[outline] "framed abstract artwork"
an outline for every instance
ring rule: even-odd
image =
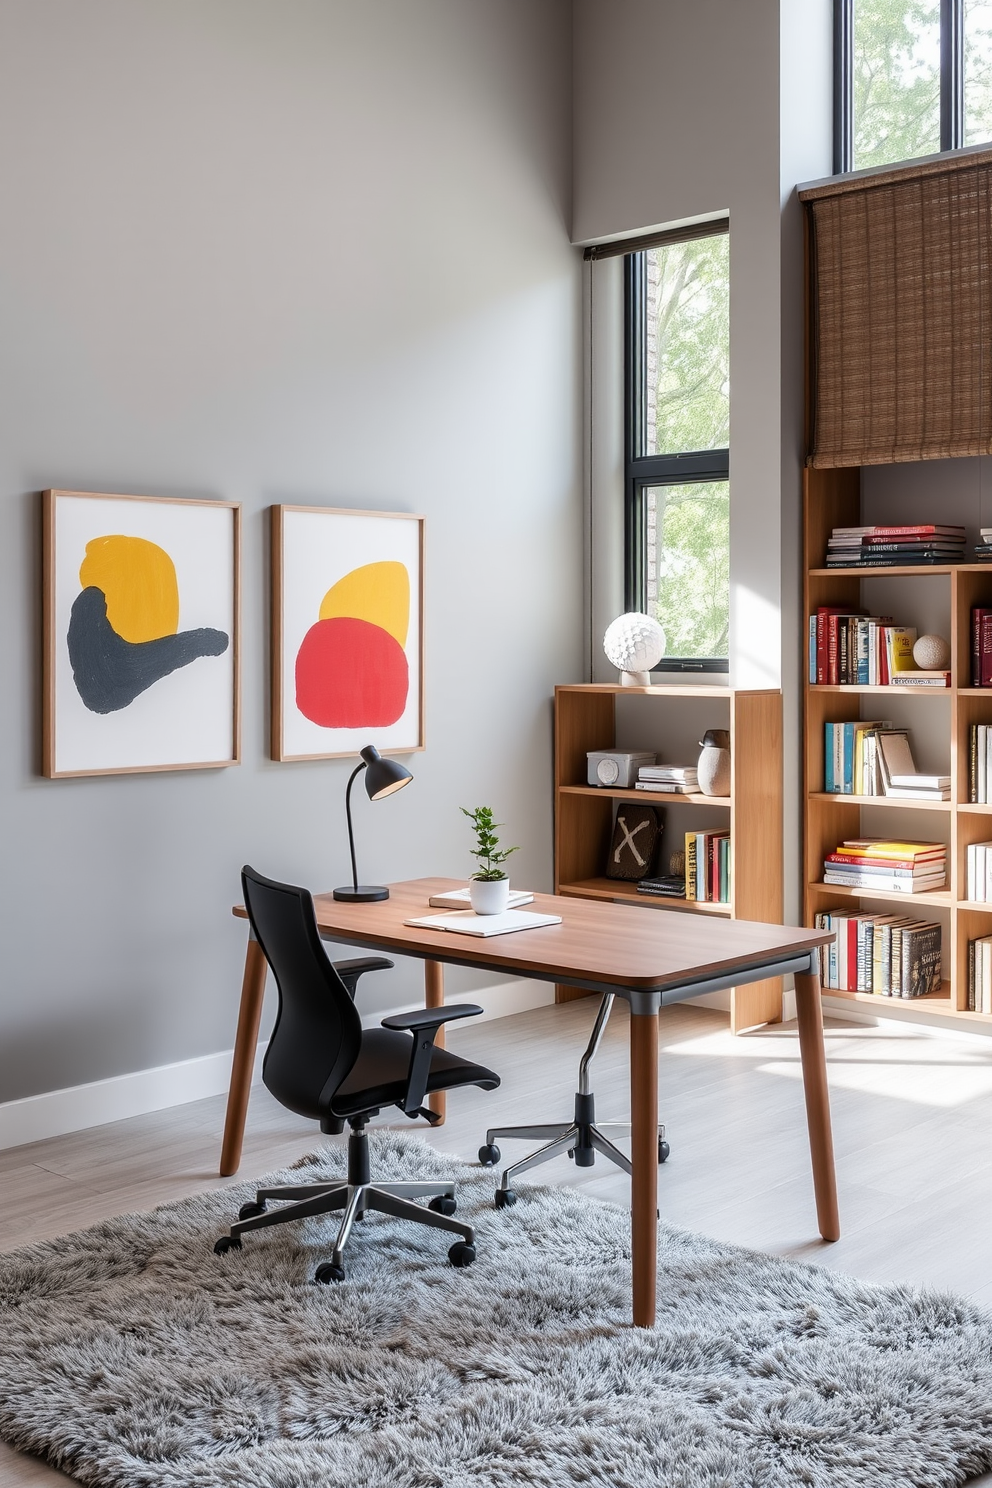
[[[274,760],[290,761],[355,755],[367,742],[393,754],[424,748],[423,627],[424,520],[421,516],[283,505],[272,507],[272,701],[271,752]]]
[[[43,562],[44,649],[42,773],[48,778],[217,767],[240,762],[239,621],[240,507],[235,503],[50,490],[43,492]]]

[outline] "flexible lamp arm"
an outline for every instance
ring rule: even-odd
[[[351,774],[346,789],[346,813],[353,880],[353,887],[356,893],[358,889],[358,880],[356,858],[351,809],[351,796],[352,786],[356,778],[366,767],[366,762],[362,761]]]

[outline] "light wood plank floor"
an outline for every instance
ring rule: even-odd
[[[836,1268],[870,1281],[920,1284],[961,1292],[992,1308],[992,1166],[987,1159],[992,1121],[992,1041],[930,1037],[902,1028],[873,1029],[834,1023],[826,1036],[844,1238],[829,1247],[816,1234],[795,1025],[785,1025],[733,1039],[723,1013],[677,1006],[661,1014],[661,1107],[673,1153],[659,1176],[663,1217],[714,1237]],[[63,1233],[127,1210],[142,1209],[220,1184],[216,1171],[225,1100],[220,1097],[0,1153],[0,1250]],[[438,1147],[473,1160],[488,1125],[565,1120],[571,1111],[577,1065],[597,1003],[587,999],[450,1032],[450,1044],[501,1071],[504,1084],[491,1095],[471,1089],[451,1096],[447,1126],[424,1135]],[[323,1140],[311,1124],[284,1111],[258,1086],[249,1115],[240,1182],[293,1160]],[[618,1003],[593,1072],[601,1120],[623,1120],[627,1101],[627,1014]],[[627,1179],[604,1166],[582,1171],[563,1158],[539,1170],[536,1181],[579,1183],[591,1194],[625,1203]],[[70,1482],[46,1466],[0,1445],[0,1488]],[[504,1159],[527,1150],[505,1142]]]

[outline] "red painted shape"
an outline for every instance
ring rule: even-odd
[[[409,668],[404,650],[389,632],[366,621],[346,616],[317,621],[306,633],[296,659],[296,705],[306,718],[324,728],[360,728],[381,727],[397,722],[405,709],[409,687]]]

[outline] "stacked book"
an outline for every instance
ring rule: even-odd
[[[685,832],[685,898],[690,901],[730,904],[730,833],[726,829],[717,831]]]
[[[969,729],[969,802],[979,804],[988,804],[992,798],[992,726],[981,724],[970,724]]]
[[[815,927],[833,932],[835,938],[821,950],[823,988],[871,994],[880,996],[911,998],[939,992],[941,984],[941,926],[937,923],[891,914],[866,914],[833,910],[816,914]]]
[[[939,842],[904,842],[885,839],[849,839],[841,843],[824,861],[824,883],[866,891],[917,894],[941,888],[946,879],[946,844]]]
[[[638,790],[676,795],[699,793],[697,765],[650,765],[640,767],[635,785]]]
[[[861,796],[885,796],[899,799],[944,801],[950,799],[950,776],[920,772],[914,762],[907,730],[895,729],[889,721],[854,721],[825,724],[824,792]]]
[[[890,567],[894,566],[959,563],[965,559],[965,529],[959,526],[936,524],[918,524],[899,526],[835,527],[827,545],[826,567]]]
[[[967,1010],[981,1013],[992,1014],[992,935],[968,941]]]
[[[992,608],[977,606],[971,609],[971,687],[992,687]]]
[[[913,657],[913,647],[917,638],[916,627],[892,625],[890,618],[853,613],[844,607],[820,606],[809,619],[808,670],[810,684],[931,686],[948,687],[950,682],[949,671],[925,672],[918,669]]]
[[[992,557],[992,528],[980,528],[980,541],[974,548],[974,554],[976,559],[980,561],[984,561]]]
[[[970,902],[992,903],[992,843],[977,843],[966,846],[966,897]]]

